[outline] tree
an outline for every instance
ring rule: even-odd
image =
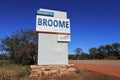
[[[98,47],[97,52],[98,50],[97,57],[97,58],[102,59],[106,57],[106,50],[104,45],[102,45]]]
[[[120,44],[116,42],[117,43],[114,43],[112,44],[114,56],[117,56],[115,57],[120,58]]]
[[[76,55],[72,54],[69,54],[68,56],[69,60],[76,60]]]
[[[113,56],[114,56],[113,53],[113,49],[112,45],[108,44],[106,46],[105,44],[106,53],[108,57]]]
[[[97,48],[95,47],[93,47],[89,49],[89,56],[91,59],[95,59],[97,54]]]
[[[84,53],[84,51],[81,55],[81,59],[88,59],[89,57],[88,53]]]
[[[27,64],[31,64],[35,62],[35,59],[34,61],[36,54],[37,56],[37,43],[38,45],[37,41],[38,42],[37,40],[38,36],[37,38],[37,33],[35,31],[28,29],[30,30],[20,30],[14,33],[9,37],[5,37],[4,39],[1,39],[1,47],[3,48],[0,48],[6,52],[6,53],[10,55],[13,60],[17,63]]]
[[[80,56],[82,53],[83,52],[81,48],[76,48],[74,51],[77,57],[77,60],[81,59],[80,58]]]

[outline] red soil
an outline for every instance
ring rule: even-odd
[[[98,63],[94,64],[90,64],[86,63],[88,64],[84,63],[75,63],[75,66],[83,69],[90,70],[102,73],[115,76],[120,77],[120,66],[118,65],[112,65],[100,64],[96,64]],[[95,61],[95,60],[94,59],[94,61]],[[97,61],[96,60],[96,62],[97,62]],[[104,61],[103,60],[103,62],[104,62]]]

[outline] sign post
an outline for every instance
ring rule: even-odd
[[[41,9],[37,11],[36,22],[36,30],[38,33],[38,65],[31,65],[31,76],[42,76],[51,75],[51,76],[56,74],[57,76],[59,75],[75,73],[75,71],[74,64],[68,64],[68,43],[69,43],[71,39],[70,38],[70,21],[71,20],[67,19],[67,13],[65,12],[57,11],[53,10]]]
[[[36,22],[36,30],[38,33],[38,65],[43,65],[60,64],[68,64],[68,42],[70,42],[70,21],[71,20],[67,19],[67,13],[65,12],[57,11],[53,10],[41,9],[37,11]]]

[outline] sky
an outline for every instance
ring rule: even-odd
[[[119,42],[120,44],[120,0],[0,0],[0,39],[5,37],[6,36],[10,36],[12,33],[21,29],[34,29],[35,31],[36,15],[37,11],[39,8],[43,8],[47,9],[63,11],[67,12],[68,18],[70,19],[71,23],[71,41],[68,46],[69,46],[69,54],[73,54],[75,49],[78,48],[82,48],[83,51],[86,52],[92,47],[97,47],[101,45],[110,44],[114,43],[115,42]]]

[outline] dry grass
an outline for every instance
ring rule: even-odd
[[[11,63],[7,62],[0,62],[0,80],[22,80],[30,74],[28,69],[30,68],[28,66],[24,66]]]
[[[29,77],[30,74],[29,70],[30,72],[29,68],[30,70],[29,66],[25,66],[12,63],[11,63],[7,61],[8,62],[2,61],[0,63],[0,80],[78,80],[79,77],[75,74],[73,76],[72,74],[70,75],[56,76],[58,77],[54,76],[50,76],[44,77],[46,76],[42,77]]]
[[[119,77],[115,77],[99,73],[91,71],[82,70],[78,68],[77,67],[76,72],[78,74],[64,75],[55,77],[57,76],[38,77],[29,77],[30,73],[29,70],[29,66],[25,66],[12,63],[8,62],[3,61],[5,62],[0,62],[0,80],[120,80],[120,79]]]

